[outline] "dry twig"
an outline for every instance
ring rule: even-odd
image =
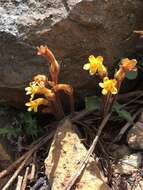
[[[90,156],[91,156],[94,150],[98,140],[101,134],[101,133],[107,122],[108,121],[111,114],[108,114],[103,120],[100,126],[99,127],[97,134],[94,139],[92,143],[92,144],[87,152],[87,154],[86,154],[84,159],[82,160],[80,165],[75,174],[67,184],[65,188],[63,189],[66,190],[70,190],[75,183],[76,181],[79,177],[83,171],[87,164]]]
[[[29,153],[26,158],[25,158],[17,169],[9,180],[6,184],[2,189],[3,190],[8,190],[9,188],[12,184],[19,174],[20,172],[24,167],[25,166],[32,155],[33,153],[33,151],[29,152]]]
[[[12,164],[6,169],[0,172],[0,179],[6,176],[7,175],[17,167],[17,165],[21,163],[25,158],[26,156],[27,158],[27,156],[29,152],[29,151],[24,154]]]
[[[22,185],[21,190],[25,190],[27,185],[28,177],[29,171],[29,167],[27,167],[25,173],[23,180],[23,181]]]
[[[42,146],[49,140],[54,136],[54,132],[54,131],[50,133],[52,134],[50,134],[43,139],[30,150],[29,150],[27,155],[25,159],[24,159],[20,165],[14,173],[12,177],[11,177],[7,183],[3,188],[2,190],[7,190],[12,184],[17,177],[20,172],[24,167],[27,163],[30,158],[34,152]]]
[[[34,155],[33,161],[31,165],[31,170],[29,175],[29,179],[31,183],[34,179],[36,170],[36,162],[35,164],[36,160],[36,152]]]
[[[137,96],[143,93],[143,90],[137,90],[139,91],[134,91],[123,94],[119,95],[117,99],[118,101],[122,101],[123,100],[124,101],[135,96]]]
[[[23,176],[18,176],[18,182],[17,180],[16,190],[21,190],[22,180],[23,182]]]

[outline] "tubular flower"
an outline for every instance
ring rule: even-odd
[[[28,102],[25,104],[28,108],[27,110],[30,112],[33,110],[35,112],[39,111],[38,110],[38,107],[41,105],[47,105],[48,103],[49,102],[45,99],[43,98],[39,98],[37,99],[36,99],[32,101]]]
[[[50,72],[53,82],[57,83],[58,81],[58,77],[60,69],[60,67],[52,52],[51,52],[47,46],[40,46],[38,49],[38,55],[41,55],[46,57],[50,62],[51,63],[50,68]]]
[[[99,85],[102,89],[103,87],[102,93],[103,95],[107,95],[109,93],[113,94],[117,94],[118,90],[117,92],[117,86],[116,88],[117,82],[115,79],[109,79],[108,77],[104,77],[103,82],[104,83],[99,83]]]
[[[123,68],[123,70],[128,71],[135,71],[138,69],[136,67],[137,61],[138,60],[134,59],[131,60],[127,58],[125,58],[121,60],[121,68]]]
[[[121,64],[119,69],[115,74],[115,79],[120,80],[118,81],[122,81],[125,77],[125,73],[129,71],[136,71],[137,70],[136,63],[137,65],[137,60],[135,59],[130,60],[127,58],[125,58],[121,60]]]
[[[103,64],[103,57],[101,56],[97,56],[96,58],[92,55],[90,56],[89,57],[89,63],[85,64],[83,67],[84,70],[89,70],[89,74],[92,75],[96,74],[97,71],[99,74],[99,75],[104,76],[108,75],[107,74],[107,71],[105,66]]]
[[[54,90],[58,92],[59,91],[64,91],[66,94],[71,95],[73,94],[73,89],[70,85],[64,84],[58,84],[54,86]]]
[[[42,88],[39,92],[39,94],[41,94],[45,95],[45,97],[49,100],[54,100],[55,96],[54,92],[50,89],[46,88]]]
[[[39,86],[41,87],[45,87],[46,83],[48,80],[46,76],[45,75],[41,75],[39,74],[35,76],[34,79],[35,83]]]
[[[30,86],[25,88],[26,94],[27,95],[31,95],[31,101],[33,99],[35,94],[38,93],[40,87],[38,85],[37,87],[35,83],[30,83]]]
[[[44,87],[34,86],[28,86],[30,87],[26,87],[25,90],[27,91],[26,94],[27,95],[31,95],[30,101],[31,100],[34,98],[35,94],[42,94],[47,98],[49,99],[47,100],[54,100],[55,95],[53,91],[52,93],[52,90]]]

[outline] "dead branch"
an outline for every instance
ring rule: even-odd
[[[36,167],[35,163],[32,163],[30,177],[29,175],[29,180],[32,181],[33,181],[34,177],[35,177]]]
[[[46,139],[49,135],[48,136],[46,135],[43,136],[38,139],[38,140],[31,144],[33,145],[30,145],[30,150],[25,153],[12,164],[6,169],[4,169],[4,170],[0,172],[0,179],[4,177],[14,170],[27,156],[29,153],[30,151],[31,153],[31,149],[34,149],[34,152],[36,148],[37,150],[36,146],[37,148],[38,143],[44,139]],[[52,137],[49,138],[52,138],[54,134],[54,132],[53,130]]]
[[[3,190],[8,190],[9,188],[12,184],[19,174],[20,172],[24,167],[25,166],[32,155],[33,153],[32,149],[30,153],[29,151],[29,153],[26,158],[25,158],[17,169],[9,180],[6,184],[2,189]]]
[[[18,182],[17,180],[16,190],[21,190],[22,180],[23,182],[23,176],[18,176]]]
[[[84,110],[80,112],[79,112],[74,116],[71,118],[71,121],[74,122],[74,121],[82,119],[84,117],[89,115],[95,111],[93,110]]]
[[[76,181],[79,177],[83,171],[87,164],[90,156],[91,156],[94,150],[100,136],[102,131],[104,128],[107,122],[108,121],[111,114],[108,114],[103,120],[100,126],[99,127],[97,134],[94,139],[92,143],[92,144],[87,152],[87,154],[86,154],[84,159],[82,160],[80,165],[75,173],[75,175],[73,175],[73,176],[70,181],[69,181],[64,189],[65,190],[70,190],[75,183]]]
[[[27,185],[28,177],[29,171],[29,167],[27,167],[25,173],[23,180],[23,181],[22,185],[21,190],[25,190]]]
[[[134,91],[123,94],[120,94],[117,99],[117,100],[121,101],[125,101],[130,98],[137,96],[143,93],[143,90],[137,90],[139,91]]]
[[[27,163],[30,158],[34,152],[42,146],[49,140],[53,137],[54,133],[54,132],[55,131],[51,132],[52,133],[48,135],[37,144],[31,149],[29,150],[27,155],[25,159],[24,159],[20,165],[14,173],[12,177],[11,177],[7,183],[3,188],[2,190],[7,190],[12,184],[17,177],[20,172],[24,167]]]
[[[142,38],[143,35],[143,31],[136,31],[135,29],[134,33],[141,35]]]
[[[36,163],[35,165],[36,159],[36,152],[34,155],[33,161],[31,165],[31,170],[29,175],[29,179],[31,183],[32,182],[35,176],[36,168]]]
[[[7,175],[16,168],[18,164],[24,160],[27,155],[28,155],[29,151],[24,154],[12,164],[6,169],[0,172],[0,179],[6,176]]]

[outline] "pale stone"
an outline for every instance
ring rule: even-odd
[[[81,142],[78,136],[75,132],[74,126],[71,124],[69,120],[67,120],[60,126],[59,126],[56,133],[52,144],[48,156],[45,161],[45,172],[48,178],[51,185],[51,190],[63,190],[69,180],[73,175],[79,166],[87,151],[83,144]],[[102,180],[101,173],[102,173],[93,157],[90,157],[89,161],[84,171],[79,180],[73,188],[73,190],[105,190],[110,190],[109,186]]]

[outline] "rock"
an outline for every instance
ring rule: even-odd
[[[141,179],[138,183],[137,181],[137,185],[133,188],[131,189],[134,190],[142,190],[143,188],[143,180]]]
[[[88,95],[93,95],[95,92],[95,87],[96,81],[94,77],[90,77],[87,72],[83,71],[82,68],[83,64],[87,62],[87,57],[91,54],[99,55],[100,54],[104,56],[107,64],[111,68],[113,62],[121,57],[126,56],[130,53],[135,51],[136,34],[132,34],[134,30],[138,30],[143,26],[142,22],[143,12],[143,3],[139,0],[116,0],[118,1],[110,0],[52,0],[54,1],[46,0],[33,0],[25,1],[19,0],[15,1],[9,0],[11,1],[1,1],[0,4],[0,60],[0,100],[5,101],[14,105],[20,105],[24,100],[24,88],[35,74],[40,73],[47,73],[47,66],[45,60],[36,56],[35,47],[43,44],[47,44],[55,54],[61,65],[61,81],[72,84],[81,99]]]
[[[134,125],[135,126],[131,128],[128,133],[127,137],[127,141],[129,145],[132,149],[139,149],[143,150],[143,123],[139,122],[138,122]]]
[[[119,159],[123,157],[125,155],[131,154],[130,153],[130,151],[128,147],[129,146],[123,145],[112,144],[110,148],[109,149],[109,150],[115,158],[115,159]]]
[[[51,190],[56,190],[60,189],[60,190],[64,189],[67,183],[75,173],[80,164],[80,161],[84,158],[87,151],[83,144],[81,142],[76,132],[75,131],[75,126],[73,126],[69,120],[66,120],[59,126],[58,127],[48,155],[48,156],[45,161],[45,173],[47,176],[49,180],[49,182],[51,186]],[[101,176],[102,171],[98,166],[96,162],[93,157],[90,157],[90,158],[86,167],[75,186],[71,189],[74,190],[106,190],[110,190],[109,186],[102,180],[102,174]]]
[[[135,149],[139,149],[143,150],[143,113],[142,113],[138,121],[138,122],[135,123],[133,127],[129,130],[127,137],[127,141],[129,145],[131,148],[137,150]]]
[[[137,169],[141,166],[142,160],[141,152],[140,154],[139,152],[137,153],[126,155],[125,155],[120,159],[115,167],[116,169],[115,168],[115,173],[125,174],[129,175],[136,171],[137,171]]]

